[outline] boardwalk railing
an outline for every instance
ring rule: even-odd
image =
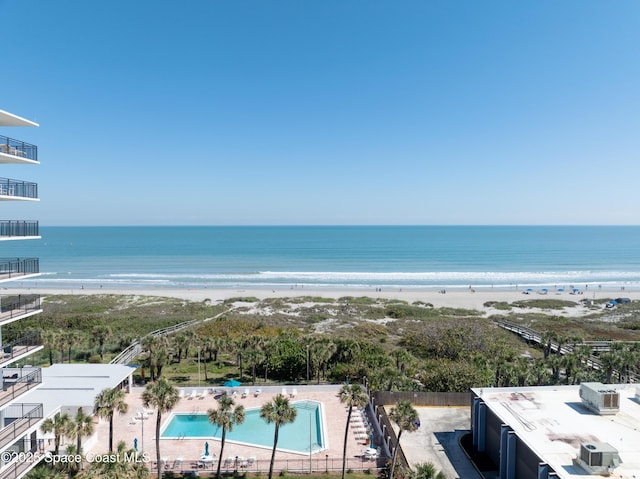
[[[130,345],[114,358],[110,362],[110,364],[131,364],[135,358],[142,353],[142,348],[141,341],[146,337],[155,337],[168,335],[193,326],[213,320],[229,312],[232,309],[228,309],[213,317],[202,319],[193,320],[181,323],[168,327],[156,330],[147,334],[142,338],[134,340]]]

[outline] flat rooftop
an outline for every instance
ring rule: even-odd
[[[41,386],[33,390],[24,398],[24,402],[42,403],[45,418],[51,415],[63,407],[83,407],[85,413],[92,413],[95,398],[103,389],[116,387],[133,373],[134,367],[124,365],[102,364],[55,364],[46,368],[42,368],[42,382]]]
[[[473,392],[483,400],[493,413],[516,432],[519,438],[531,448],[540,458],[551,466],[561,478],[594,478],[578,466],[574,466],[573,459],[578,456],[581,443],[608,443],[618,451],[622,464],[614,469],[610,477],[623,478],[640,477],[640,404],[635,398],[636,386],[628,384],[621,385],[607,385],[607,389],[614,389],[620,393],[620,411],[613,415],[600,416],[587,409],[582,403],[579,393],[579,386],[524,387],[518,388],[474,388]]]

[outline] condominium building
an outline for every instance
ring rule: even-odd
[[[2,388],[0,392],[0,479],[22,477],[36,464],[38,455],[33,453],[42,452],[42,446],[36,435],[36,430],[43,418],[42,404],[24,402],[24,396],[42,383],[41,369],[30,366],[28,357],[42,348],[39,331],[26,331],[20,327],[20,321],[41,312],[41,303],[39,295],[0,294],[0,366],[2,373]],[[18,139],[20,134],[13,134],[14,129],[7,127],[37,127],[36,123],[0,109],[0,166],[9,164],[31,166],[39,164],[37,146]],[[0,253],[0,284],[39,275],[39,259],[30,257],[7,257]],[[0,177],[0,202],[38,201],[38,187],[36,183],[22,180]],[[33,220],[0,219],[0,241],[39,239],[39,223]]]
[[[494,467],[484,475],[503,479],[586,479],[597,475],[628,479],[640,477],[640,393],[634,384],[605,385],[597,383],[583,383],[578,386],[554,386],[499,388],[472,388],[473,403],[471,417],[474,450],[486,468],[490,462]]]

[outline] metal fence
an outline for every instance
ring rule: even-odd
[[[5,221],[0,221],[0,237],[34,237],[39,236],[39,221],[13,221],[7,220]]]
[[[31,144],[23,141],[0,135],[0,153],[6,154],[34,161],[37,161],[38,157],[37,152],[37,146]]]
[[[275,459],[273,471],[278,474],[283,471],[291,473],[326,473],[342,471],[342,457],[338,458],[320,454],[313,456],[311,459],[307,458],[281,460]],[[172,471],[176,473],[185,473],[193,471],[198,471],[216,473],[218,465],[217,461],[210,461],[204,462],[199,459],[171,459],[160,462],[163,471]],[[259,460],[251,461],[239,457],[224,459],[221,466],[221,472],[228,474],[236,472],[241,473],[268,473],[270,465],[270,460]],[[370,471],[374,472],[381,468],[379,461],[351,457],[346,459],[346,469],[354,471]],[[157,464],[155,460],[147,464],[151,471],[157,471]]]

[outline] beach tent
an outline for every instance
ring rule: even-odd
[[[239,381],[235,380],[229,380],[224,383],[225,388],[226,387],[237,387],[241,385],[241,384]]]

